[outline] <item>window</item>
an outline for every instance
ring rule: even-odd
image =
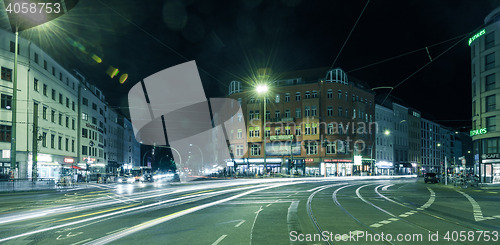
[[[270,137],[270,127],[266,127],[265,130],[265,137],[268,137],[266,138]]]
[[[88,121],[88,114],[84,112],[82,112],[82,120]]]
[[[345,100],[347,103],[348,99],[348,93],[346,90],[345,95]]]
[[[255,127],[254,132],[254,136],[256,137],[260,137],[260,127]]]
[[[296,118],[301,118],[301,109],[300,108],[296,108],[295,115]]]
[[[12,69],[7,69],[9,68],[2,67],[1,70],[1,79],[4,80],[8,81],[12,81]]]
[[[259,120],[260,118],[260,113],[257,109],[255,112],[254,110],[254,118],[255,120]]]
[[[342,107],[338,107],[338,116],[342,116]]]
[[[485,35],[485,49],[488,49],[494,47],[495,43],[494,34],[496,33],[492,32]]]
[[[326,145],[326,154],[336,154],[336,149],[335,144],[336,146],[335,142],[327,142]]]
[[[487,143],[486,150],[487,152],[485,153],[498,153],[498,138],[488,138],[490,139],[486,139],[486,145]]]
[[[301,96],[300,92],[296,92],[296,101],[300,101],[301,100]]]
[[[83,105],[88,106],[88,99],[86,98],[82,98],[82,103]]]
[[[249,111],[249,120],[253,120],[254,119],[253,114],[254,116],[253,111]]]
[[[306,91],[305,94],[305,99],[309,99],[310,97],[310,91]]]
[[[275,135],[280,135],[281,133],[281,129],[279,128],[275,128]]]
[[[289,102],[290,100],[290,93],[286,93],[285,96],[285,102]]]
[[[39,57],[38,53],[35,52],[34,55],[34,59],[35,63],[37,63],[38,65],[39,61]]]
[[[52,100],[54,100],[55,102],[56,98],[56,92],[53,88],[51,91],[51,96]]]
[[[92,103],[92,109],[97,111],[97,105],[94,103]]]
[[[314,142],[306,142],[306,154],[309,155],[313,155],[318,154],[318,146],[317,142],[313,141]]]
[[[284,134],[286,135],[290,135],[291,133],[291,127],[289,126],[285,126],[285,129]]]
[[[15,43],[14,41],[10,41],[10,52],[15,53]],[[17,49],[18,53],[17,51],[18,55],[20,50],[19,46],[19,42],[18,44],[18,48],[17,46],[18,50]]]
[[[39,91],[39,84],[38,86],[39,82],[37,81],[40,81],[36,78],[34,78],[34,83],[33,87],[34,91]]]
[[[11,133],[12,127],[7,125],[0,125],[0,142],[11,142]]]
[[[88,147],[86,146],[82,146],[82,155],[88,155],[88,152],[87,151]]]
[[[325,132],[329,135],[333,135],[334,130],[334,126],[333,123],[331,123],[327,125],[327,132]]]
[[[266,113],[265,120],[269,120],[271,118],[270,113],[270,111],[266,111]]]
[[[72,101],[72,110],[75,111],[75,103],[76,102]]]
[[[66,107],[69,108],[70,106],[70,101],[68,97],[66,97]]]
[[[74,152],[75,150],[75,140],[72,140],[71,147],[71,151]]]
[[[46,142],[47,137],[47,133],[45,132],[43,132],[42,135],[42,145],[43,147],[47,147],[47,140]]]
[[[72,130],[75,130],[75,119],[72,119]]]
[[[97,118],[93,117],[92,118],[92,124],[98,125],[97,124]]]
[[[44,65],[43,65],[45,70],[49,69],[48,68],[48,65],[46,60],[44,60]]]
[[[42,111],[43,119],[47,120],[47,110],[48,108],[44,106]]]
[[[333,97],[333,90],[332,89],[328,89],[327,93],[327,97],[328,99],[332,99]]]
[[[311,133],[312,135],[316,135],[318,130],[318,125],[316,123],[312,123]]]
[[[59,113],[59,121],[58,119],[59,125],[63,126],[62,125],[62,120],[63,116],[62,113]]]
[[[66,116],[66,121],[65,119],[66,123],[65,123],[67,128],[69,128],[69,118],[70,117]]]
[[[495,53],[492,53],[485,56],[485,70],[488,70],[494,68],[495,64]],[[3,75],[3,72],[2,73]]]
[[[357,118],[356,117],[356,109],[353,109],[353,119]]]
[[[51,110],[51,122],[55,123],[55,110]]]
[[[305,135],[310,135],[311,133],[311,124],[305,124]]]
[[[313,105],[311,111],[311,113],[313,117],[317,115],[317,106],[315,105]]]
[[[61,150],[62,150],[62,138],[60,135],[58,138],[58,149]]]
[[[280,102],[280,96],[281,95],[277,94],[275,96],[275,102],[278,103]]]
[[[318,96],[317,91],[312,91],[312,98],[318,98]]]
[[[485,91],[491,90],[495,88],[496,87],[495,74],[491,74],[485,77]]]
[[[237,134],[237,139],[241,139],[242,137],[242,129],[238,129]]]
[[[244,150],[243,145],[236,145],[236,155],[239,156],[243,156],[243,154]]]
[[[88,130],[86,128],[82,128],[82,137],[84,138],[88,138]]]
[[[68,151],[69,151],[69,140],[67,137],[65,140],[65,150]]]
[[[43,95],[46,96],[47,96],[47,85],[45,84],[43,84]]]
[[[342,91],[340,90],[338,90],[338,98],[339,100],[342,99]]]
[[[59,80],[62,81],[63,81],[63,77],[61,71],[59,74]]]
[[[285,113],[284,117],[286,118],[290,118],[291,116],[291,114],[290,109],[285,109]]]
[[[280,116],[280,112],[281,111],[277,110],[275,112],[275,117],[276,121],[279,121],[281,119]]]
[[[295,130],[295,134],[296,136],[300,136],[301,134],[301,130],[300,126],[296,126]]]
[[[251,147],[251,155],[254,156],[260,156],[261,149],[260,151],[260,145],[256,144],[252,144]]]
[[[492,117],[487,117],[486,120],[486,127],[488,132],[491,132],[496,131],[496,117],[494,116],[490,116]]]
[[[248,133],[249,135],[249,137],[254,137],[254,128],[253,127],[249,127]]]
[[[53,65],[52,70],[52,75],[55,76],[56,75],[55,68]]]
[[[11,95],[1,94],[1,108],[4,109],[11,110],[12,104],[12,97]]]
[[[63,104],[63,96],[60,92],[59,94],[59,103],[62,104]]]
[[[309,106],[305,106],[305,111],[304,109],[305,113],[305,117],[309,117],[310,115],[310,107]]]
[[[496,99],[495,95],[491,95],[486,97],[486,112],[492,111],[496,109]]]
[[[53,134],[51,134],[51,148],[54,149],[55,147],[55,135]]]

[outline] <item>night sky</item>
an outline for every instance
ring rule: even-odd
[[[226,1],[204,0],[181,1],[177,0],[149,1],[117,0],[80,0],[79,4],[67,14],[47,24],[22,32],[21,36],[31,40],[47,51],[67,69],[77,68],[94,84],[103,90],[111,105],[128,115],[127,100],[128,90],[141,79],[166,68],[191,60],[196,60],[205,89],[207,97],[223,97],[227,92],[227,86],[231,80],[245,80],[259,68],[270,67],[274,73],[321,67],[340,67],[350,75],[366,82],[372,87],[400,85],[391,93],[401,98],[410,106],[433,116],[437,122],[466,130],[470,125],[471,98],[470,93],[470,51],[467,41],[483,23],[484,17],[500,4],[499,0],[433,0],[403,1],[399,0],[345,1],[324,1],[278,0],[273,1],[230,0]],[[113,80],[105,73],[109,65],[120,69],[118,77],[125,72],[130,75],[125,84],[120,85],[116,76]],[[102,64],[95,63],[90,57],[91,52],[102,58]],[[8,28],[4,13],[1,27]],[[352,34],[339,55],[341,49],[351,30]],[[366,8],[354,29],[352,29],[365,6]],[[83,45],[88,54],[79,51]],[[431,62],[425,48],[429,50]]]

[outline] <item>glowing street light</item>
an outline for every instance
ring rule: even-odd
[[[257,84],[256,90],[257,94],[261,95],[264,97],[263,108],[263,141],[264,161],[264,173],[267,173],[266,152],[266,144],[267,140],[266,135],[266,114],[267,116],[266,109],[266,104],[267,96],[266,96],[269,89],[267,85],[265,84],[259,84],[258,86]]]

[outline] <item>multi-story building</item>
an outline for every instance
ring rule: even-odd
[[[431,172],[442,173],[443,170],[441,164],[443,157],[442,158],[441,142],[442,138],[441,133],[441,129],[440,125],[432,121],[428,120],[424,118],[421,118],[421,134],[422,140],[421,144],[422,156],[422,166],[421,171],[424,173]]]
[[[500,110],[498,109],[497,102],[500,98],[500,87],[499,83],[500,71],[500,67],[496,61],[500,59],[500,7],[494,10],[484,19],[485,27],[469,39],[469,44],[471,48],[472,101],[472,130],[470,134],[473,138],[473,145],[475,157],[475,171],[480,177],[481,182],[494,183],[500,182],[500,151],[499,147],[500,131],[497,127],[500,117]]]
[[[66,172],[73,172],[74,164],[77,160],[77,141],[78,133],[76,123],[78,117],[77,110],[77,79],[39,48],[23,38],[19,38],[19,46],[17,72],[17,114],[16,132],[17,146],[15,150],[11,149],[12,115],[12,97],[15,38],[12,33],[0,30],[0,61],[1,71],[0,88],[1,98],[0,121],[0,148],[2,152],[0,160],[0,178],[29,178],[33,177],[46,178],[57,178]],[[10,160],[11,154],[16,154],[16,165],[11,167]],[[36,159],[33,159],[33,150],[37,152]],[[37,168],[32,168],[35,160]]]
[[[376,153],[375,160],[376,174],[381,175],[390,175],[394,174],[394,145],[393,141],[394,129],[394,113],[392,109],[376,104],[375,107],[375,119],[377,127],[376,136]]]
[[[247,141],[230,145],[237,167],[237,171],[254,173],[263,172],[265,155],[267,171],[276,172],[288,172],[297,170],[300,174],[315,175],[348,175],[365,173],[371,171],[373,142],[375,133],[375,111],[374,94],[365,83],[350,78],[340,69],[334,69],[327,71],[322,69],[290,73],[282,76],[287,78],[269,83],[271,89],[266,95],[267,101],[265,113],[263,107],[263,96],[257,94],[254,87],[244,85],[240,82],[234,80],[230,85],[229,97],[238,100],[241,104],[243,115],[238,115],[238,120],[245,119],[247,128],[228,132],[230,139],[243,138],[241,134],[247,134]]]
[[[107,127],[107,133],[105,134],[104,145],[106,149],[105,156],[107,162],[107,166],[106,172],[109,173],[116,174],[118,169],[124,162],[124,127],[119,121],[119,114],[109,107],[105,107],[107,115],[105,118],[105,122]]]
[[[421,175],[421,171],[419,171],[421,168],[421,138],[421,112],[409,107],[408,112],[408,160],[412,167],[411,171],[416,174]]]
[[[123,128],[123,160],[124,168],[128,168],[139,167],[141,163],[140,162],[140,144],[136,140],[134,134],[132,123],[126,118],[120,115],[119,120]]]

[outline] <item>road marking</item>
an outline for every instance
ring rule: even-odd
[[[325,186],[320,186],[309,190],[307,190],[307,192],[311,192],[324,187]]]
[[[212,190],[205,190],[197,192],[193,193],[190,193],[182,195],[180,196],[182,197],[189,196],[197,194],[209,192],[214,191]]]
[[[255,224],[259,214],[263,209],[261,205],[258,211],[257,209],[256,213],[255,211],[256,215],[253,222],[251,229],[250,236],[250,244],[252,243],[253,231]]]
[[[84,243],[88,241],[92,240],[92,238],[89,238],[84,240],[71,244],[72,245],[76,245]]]
[[[58,240],[62,240],[73,237],[84,233],[82,232],[77,232],[73,234],[71,233],[73,232],[69,232],[66,236],[61,238],[61,236],[62,236],[64,235],[60,235],[55,239]]]
[[[123,228],[109,232],[106,233],[107,235],[119,232],[124,230],[128,228],[129,227],[125,227]]]
[[[398,221],[400,219],[394,218],[390,218],[387,220],[394,221]]]
[[[391,185],[387,185],[382,188],[383,191],[387,191],[388,188],[394,185],[395,184],[389,184]]]
[[[212,245],[216,245],[220,243],[219,242],[223,240],[227,235],[225,234],[223,235],[217,239],[213,244],[212,242]]]
[[[242,225],[246,220],[244,220],[240,221],[237,225],[236,223],[235,227],[238,227]]]
[[[464,196],[468,199],[471,204],[473,208],[474,217],[475,221],[482,221],[487,219],[483,216],[483,215],[480,207],[478,203],[469,195],[461,191],[457,190],[456,191]]]
[[[377,228],[383,226],[383,224],[376,223],[369,226],[372,227]]]
[[[140,204],[136,203],[130,205],[118,207],[110,209],[100,211],[92,213],[76,216],[71,217],[51,222],[52,223],[64,221],[80,218],[94,215],[104,213],[126,208],[139,205]]]
[[[272,203],[270,203],[265,206],[268,207],[272,205]]]
[[[287,216],[287,224],[289,235],[293,231],[298,232],[296,233],[301,234],[302,233],[297,213],[298,213],[298,209],[299,201],[292,201],[288,209]]]

